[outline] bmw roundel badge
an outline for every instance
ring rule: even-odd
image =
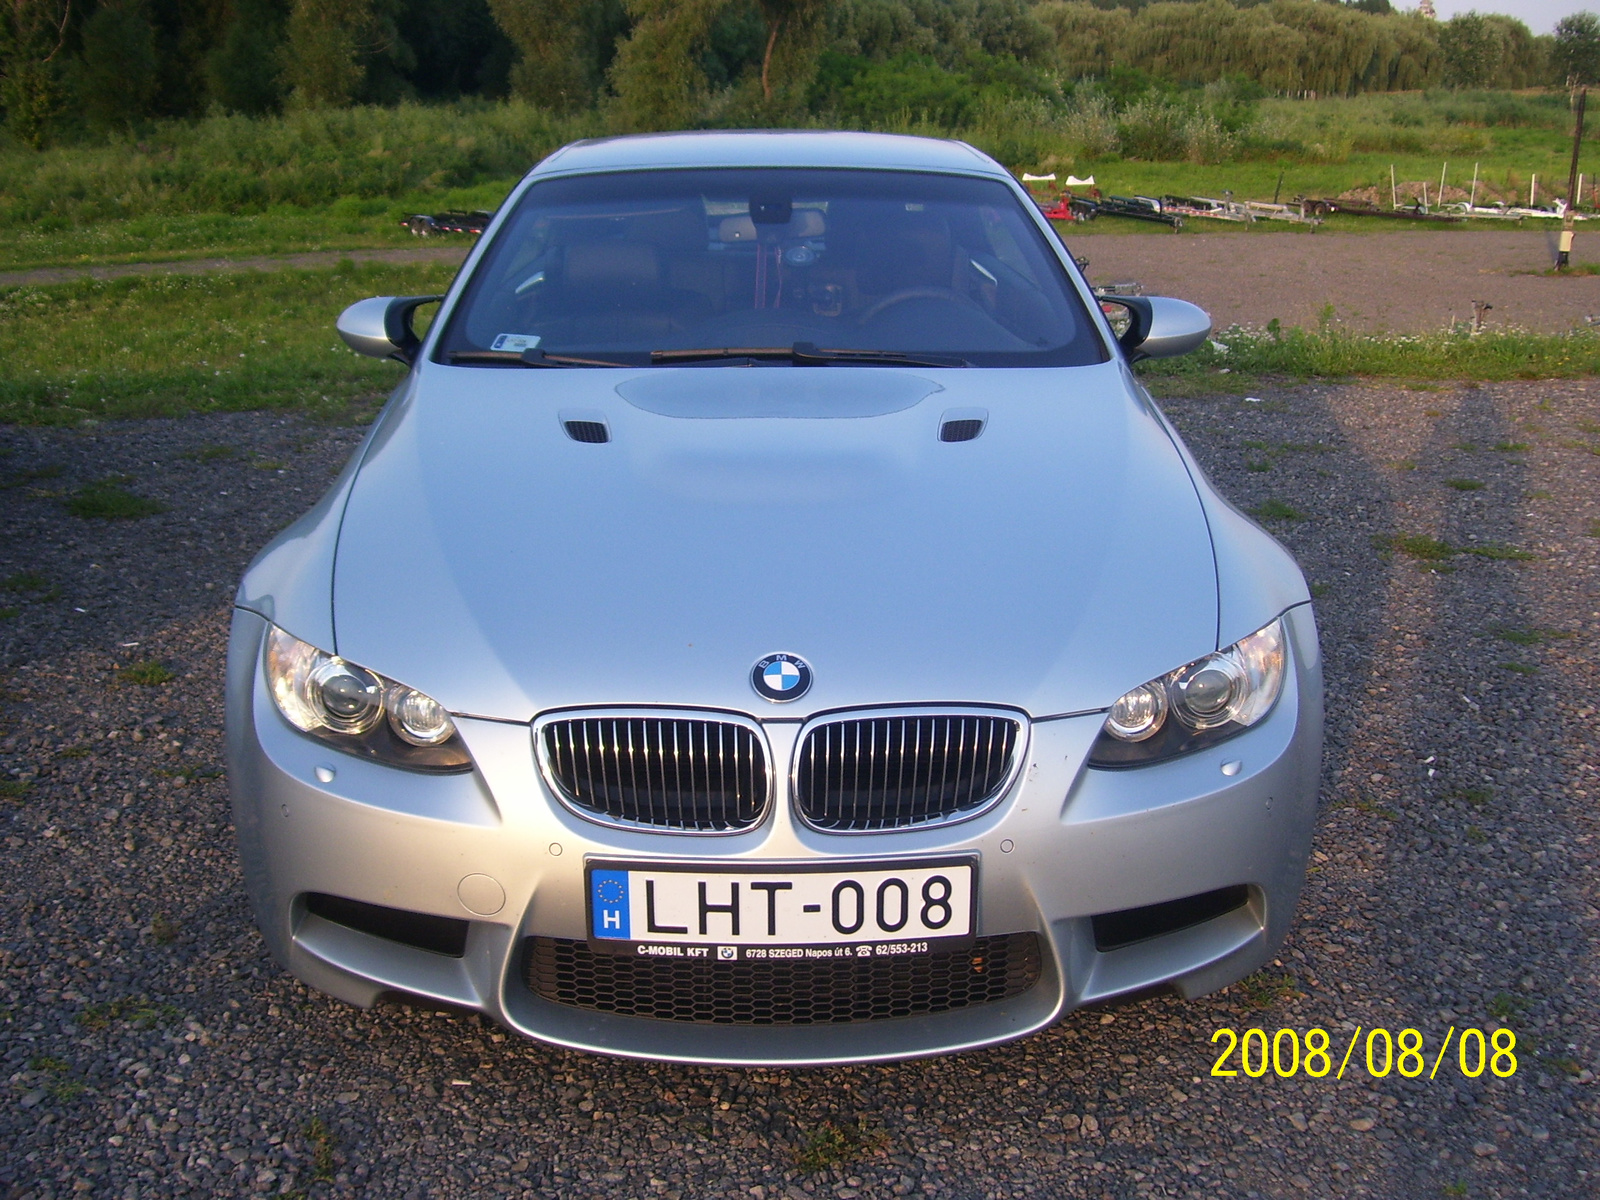
[[[812,671],[808,663],[798,656],[786,653],[774,653],[761,658],[752,667],[750,677],[754,690],[765,699],[778,703],[796,700],[808,691],[812,683]]]

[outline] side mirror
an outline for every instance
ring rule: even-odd
[[[1211,319],[1205,311],[1187,302],[1166,297],[1102,296],[1102,308],[1114,305],[1127,310],[1126,328],[1119,331],[1118,340],[1132,363],[1148,358],[1171,357],[1188,353],[1201,345],[1211,333]]]
[[[345,342],[358,353],[379,358],[392,358],[410,366],[421,343],[413,328],[413,313],[422,305],[443,300],[442,294],[404,297],[374,297],[357,302],[343,311],[336,321],[336,329]]]

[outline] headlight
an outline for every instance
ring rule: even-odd
[[[471,769],[471,759],[446,709],[427,695],[311,646],[274,626],[270,628],[265,647],[265,666],[269,687],[280,712],[292,725],[338,749],[414,770],[433,772],[457,772]]]
[[[1181,755],[1215,744],[1257,723],[1270,711],[1281,690],[1285,663],[1285,635],[1281,618],[1227,648],[1190,663],[1126,693],[1114,703],[1088,758],[1092,767],[1117,767],[1141,765]]]

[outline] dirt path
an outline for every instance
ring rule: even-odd
[[[1137,234],[1073,239],[1070,227],[1060,231],[1075,253],[1089,258],[1092,282],[1139,281],[1147,294],[1166,294],[1190,300],[1211,312],[1218,329],[1237,323],[1262,326],[1275,317],[1285,325],[1316,326],[1325,305],[1332,304],[1337,322],[1361,331],[1422,332],[1472,318],[1474,300],[1492,305],[1487,322],[1550,332],[1582,326],[1590,316],[1600,317],[1600,275],[1551,276],[1540,274],[1554,262],[1556,233],[1533,230],[1387,232],[1369,235],[1345,233],[1217,234]],[[1579,232],[1572,257],[1577,264],[1600,262],[1600,230]]]
[[[1353,233],[1148,233],[1074,238],[1070,227],[1060,230],[1075,253],[1088,257],[1093,282],[1138,281],[1147,293],[1179,296],[1207,308],[1219,329],[1235,323],[1263,325],[1275,317],[1287,325],[1315,326],[1330,303],[1340,324],[1363,331],[1422,332],[1472,318],[1474,300],[1489,303],[1488,323],[1552,332],[1584,326],[1590,316],[1600,317],[1600,275],[1549,276],[1541,274],[1554,260],[1556,233],[1536,230]],[[441,245],[78,267],[46,268],[0,273],[0,287],[59,283],[82,277],[106,279],[127,275],[327,267],[339,261],[398,263],[460,261],[470,247],[465,241]],[[1600,230],[1580,232],[1573,257],[1576,264],[1600,263]]]
[[[450,244],[384,249],[358,249],[343,251],[321,251],[231,259],[212,258],[76,267],[59,267],[0,272],[0,287],[58,284],[81,278],[109,279],[133,275],[168,274],[194,275],[226,271],[304,269],[332,266],[344,258],[358,263],[373,262],[393,264],[427,262],[460,262],[472,245],[464,241]]]

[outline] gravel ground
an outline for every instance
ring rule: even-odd
[[[1220,330],[1236,322],[1259,327],[1276,317],[1286,326],[1317,327],[1329,305],[1334,327],[1357,331],[1428,332],[1473,319],[1475,300],[1494,306],[1485,316],[1489,325],[1552,332],[1587,327],[1590,317],[1600,317],[1600,275],[1547,275],[1556,256],[1558,231],[1535,229],[1376,230],[1371,233],[1329,232],[1199,232],[1204,223],[1197,221],[1179,237],[1168,233],[1077,237],[1071,224],[1056,227],[1075,253],[1089,258],[1092,282],[1139,281],[1147,294],[1180,296],[1208,310]],[[1576,264],[1600,263],[1600,231],[1591,223],[1579,227],[1571,259]]]
[[[1070,1016],[1054,1029],[1003,1048],[911,1064],[807,1071],[708,1070],[586,1057],[511,1038],[473,1015],[392,1006],[365,1013],[307,991],[272,965],[250,923],[234,857],[222,765],[220,699],[229,588],[254,550],[316,497],[360,432],[261,413],[61,430],[0,429],[1,594],[0,885],[0,1197],[304,1194],[314,1196],[990,1197],[1596,1195],[1597,1091],[1596,703],[1600,627],[1600,383],[1521,383],[1474,388],[1306,387],[1168,405],[1207,468],[1246,507],[1275,501],[1299,514],[1272,521],[1316,581],[1327,661],[1329,734],[1322,818],[1300,916],[1278,962],[1247,985],[1188,1004],[1163,996]],[[1420,1029],[1430,1061],[1448,1027],[1514,1028],[1519,1066],[1512,1078],[1463,1078],[1452,1047],[1436,1077],[1370,1079],[1357,1049],[1343,1078],[1210,1077],[1215,1028],[1327,1028],[1337,1061],[1355,1026]],[[167,511],[132,521],[72,517],[61,497],[114,474]],[[1395,535],[1429,535],[1467,551],[1430,561],[1385,548]],[[123,682],[118,670],[152,659],[173,673],[166,683]]]

